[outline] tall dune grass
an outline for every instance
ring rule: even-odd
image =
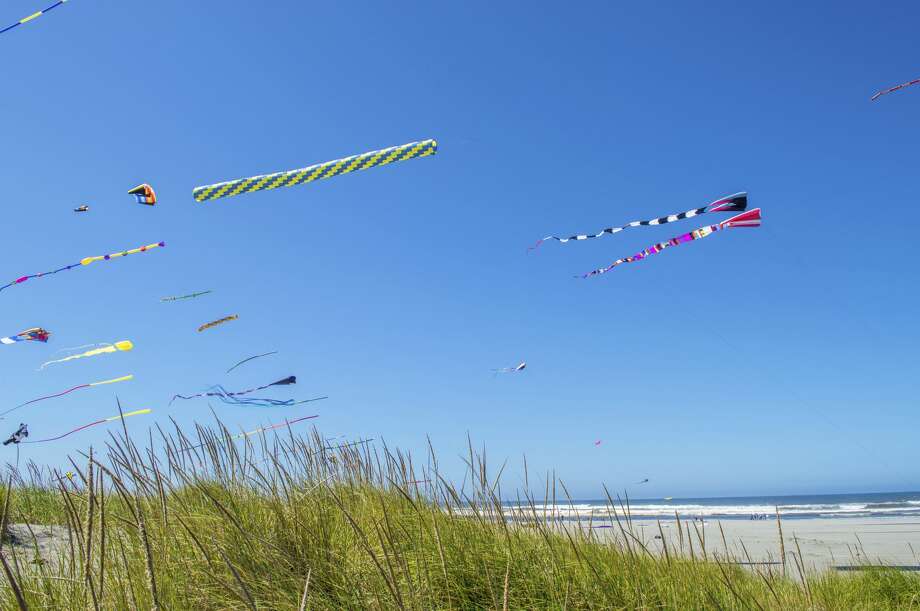
[[[490,473],[485,457],[469,449],[467,478],[460,489],[442,478],[433,450],[420,466],[408,455],[379,444],[358,443],[330,449],[316,432],[303,436],[290,429],[239,440],[219,422],[214,429],[198,427],[191,438],[178,428],[151,434],[145,448],[131,442],[126,430],[111,436],[103,452],[91,450],[71,463],[72,478],[30,465],[23,474],[14,473],[2,489],[2,523],[59,524],[66,540],[56,557],[44,560],[20,545],[3,544],[0,600],[4,609],[787,609],[869,609],[920,608],[920,579],[880,568],[857,575],[809,575],[791,568],[787,576],[773,567],[744,569],[698,540],[692,558],[687,550],[652,551],[634,532],[625,504],[609,502],[616,533],[602,542],[591,528],[559,527],[540,507],[569,500],[561,483],[547,480],[545,499],[521,498],[524,513],[509,521],[500,486],[501,472]]]

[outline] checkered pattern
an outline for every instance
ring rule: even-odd
[[[579,234],[566,237],[548,236],[538,241],[532,249],[537,247],[547,240],[554,240],[563,243],[597,238],[607,234],[615,234],[627,228],[639,226],[654,226],[694,217],[701,214],[712,212],[721,212],[742,211],[746,209],[747,203],[747,192],[741,192],[717,200],[704,207],[697,208],[680,213],[654,219],[641,221],[634,221],[622,226],[606,228],[595,234]]]
[[[196,200],[201,202],[263,190],[294,186],[351,172],[389,164],[394,162],[432,155],[437,152],[437,142],[433,140],[425,140],[318,164],[305,168],[246,178],[193,188],[193,195]]]

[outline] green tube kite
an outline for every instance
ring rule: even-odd
[[[304,168],[245,178],[193,188],[193,196],[199,202],[203,202],[257,191],[294,186],[351,172],[389,164],[394,162],[432,155],[437,152],[437,141],[429,139],[317,164]]]

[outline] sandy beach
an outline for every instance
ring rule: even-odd
[[[869,517],[863,518],[806,518],[781,521],[787,563],[793,564],[793,554],[801,557],[807,570],[811,572],[825,570],[833,567],[866,564],[903,565],[919,565],[920,560],[915,552],[920,553],[920,521],[903,517]],[[719,558],[729,557],[736,561],[762,564],[779,563],[781,559],[779,530],[775,519],[759,520],[707,520],[702,528],[699,521],[682,520],[679,528],[676,519],[659,522],[670,553],[701,556],[704,542],[707,555],[717,554]],[[633,520],[632,525],[636,536],[652,550],[664,552],[658,522],[652,520]],[[618,537],[618,526],[595,529],[600,537]]]

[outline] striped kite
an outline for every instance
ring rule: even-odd
[[[134,195],[137,203],[148,205],[152,206],[156,204],[157,200],[155,192],[149,184],[144,183],[135,187],[128,191],[128,194]]]
[[[429,139],[352,156],[341,159],[325,162],[303,168],[223,182],[194,188],[193,195],[196,201],[201,202],[264,190],[270,190],[280,187],[290,187],[373,167],[436,154],[438,146],[435,140]]]
[[[883,95],[920,83],[920,79],[915,79],[896,86],[878,92],[874,94],[871,98],[872,102],[876,100]]]
[[[87,266],[97,261],[104,261],[129,255],[146,252],[155,248],[166,246],[165,242],[160,242],[133,249],[105,255],[84,258],[78,262],[55,270],[24,276],[19,278],[0,287],[0,291],[15,285],[20,284],[32,278],[38,278],[49,275],[68,270],[82,266]]]
[[[203,331],[211,328],[239,318],[239,315],[231,315],[202,325],[196,330],[199,332],[203,332]]]
[[[537,249],[545,240],[555,240],[561,243],[572,241],[581,241],[601,237],[607,234],[614,234],[631,227],[660,225],[712,212],[733,212],[744,211],[747,206],[747,192],[741,192],[717,200],[705,206],[693,209],[680,213],[654,219],[641,221],[634,221],[618,227],[612,227],[606,228],[595,234],[579,234],[566,237],[548,236],[540,240],[528,250]]]
[[[23,403],[0,413],[0,419],[12,412],[22,407],[48,399],[60,397],[81,389],[116,383],[124,381],[129,381],[133,379],[133,375],[128,375],[123,377],[91,383],[79,385],[59,393],[41,397]]]
[[[102,346],[82,353],[71,355],[64,358],[46,362],[41,365],[40,370],[49,365],[87,357],[95,356],[108,353],[114,353],[120,351],[131,351],[134,347],[132,342],[128,340],[124,340],[111,344],[102,344]]]
[[[28,22],[33,20],[59,6],[66,2],[68,0],[58,0],[58,1],[46,8],[30,15],[7,27],[1,30],[0,29],[0,34],[4,33]]]
[[[700,239],[720,230],[735,227],[758,227],[761,223],[761,210],[757,208],[735,216],[715,225],[705,226],[663,242],[656,244],[630,257],[619,259],[606,267],[597,269],[579,276],[585,278],[609,272],[615,267],[621,264],[639,261],[653,254],[657,254],[666,248],[695,240]]]
[[[326,399],[327,397],[322,397],[300,401],[253,398],[237,398],[243,395],[267,389],[273,386],[288,385],[296,384],[296,375],[288,377],[266,385],[238,392],[230,392],[219,385],[214,386],[207,392],[188,396],[177,394],[170,400],[170,405],[177,399],[186,400],[205,397],[216,397],[225,403],[231,404],[261,406],[265,407],[272,406],[289,406]]]
[[[76,428],[70,431],[55,437],[31,441],[27,441],[22,443],[43,443],[58,440],[80,431],[97,425],[119,420],[133,416],[148,414],[152,412],[151,408],[138,410],[98,420]]]
[[[31,328],[9,337],[4,337],[0,338],[0,344],[11,344],[24,341],[36,341],[46,343],[49,339],[51,333],[39,327]]]

